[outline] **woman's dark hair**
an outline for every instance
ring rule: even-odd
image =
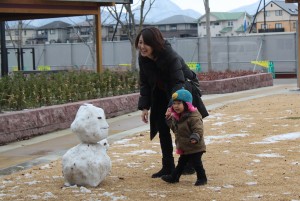
[[[163,37],[161,32],[157,28],[153,27],[147,27],[143,29],[142,29],[138,35],[137,36],[135,42],[135,47],[138,48],[139,39],[142,34],[143,39],[145,44],[153,48],[153,54],[155,57],[161,52],[165,49],[164,48],[165,41]]]
[[[189,110],[188,107],[187,103],[183,101],[182,102],[184,106],[184,111],[187,112]]]

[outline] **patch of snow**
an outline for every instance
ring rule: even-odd
[[[139,145],[137,144],[124,144],[120,146],[124,147],[139,147]]]
[[[257,182],[255,181],[251,182],[246,182],[246,184],[250,186],[257,185]]]
[[[63,178],[63,176],[52,176],[53,179],[58,179]]]
[[[127,163],[127,166],[130,167],[134,168],[139,167],[140,167],[140,165],[142,164],[133,162],[131,163]]]
[[[132,151],[128,153],[125,154],[132,155],[139,155],[142,156],[140,155],[151,154],[155,154],[158,152],[151,150],[135,150],[137,151]]]
[[[292,132],[294,133],[290,133],[278,135],[272,136],[264,139],[260,142],[255,142],[249,144],[266,144],[277,143],[279,141],[290,140],[294,140],[300,138],[300,132]]]
[[[205,138],[205,142],[206,144],[210,144],[214,142],[216,140],[225,139],[237,137],[244,137],[249,135],[247,134],[224,134],[226,135],[212,136],[206,136]]]
[[[29,195],[26,197],[28,197],[34,200],[40,200],[41,198],[41,196],[35,195]]]
[[[218,122],[216,123],[211,124],[217,126],[222,126],[224,124],[229,122]]]
[[[253,162],[258,163],[261,161],[258,159],[254,159]]]
[[[36,183],[41,183],[41,181],[39,181],[33,180],[35,181],[25,182],[24,183],[24,184],[33,185],[38,184]]]
[[[92,191],[88,189],[83,186],[80,187],[80,192],[83,193],[91,193]]]
[[[217,192],[220,191],[221,191],[221,187],[206,187],[209,189]]]
[[[29,173],[27,173],[23,176],[27,178],[32,178],[33,176]]]
[[[223,187],[228,189],[229,188],[234,188],[234,186],[229,184],[225,185],[223,185]]]
[[[253,170],[246,170],[245,173],[250,176],[253,175]]]
[[[4,184],[9,184],[14,182],[10,180],[9,180],[5,180],[1,182]]]
[[[260,157],[271,158],[284,157],[284,156],[279,155],[281,154],[275,153],[271,153],[267,154],[257,154],[256,156]]]
[[[45,164],[45,165],[40,167],[41,170],[48,169],[50,169],[51,168],[49,164]]]
[[[56,196],[51,192],[44,192],[43,200],[44,199],[53,198],[57,198],[57,196]]]
[[[127,198],[126,196],[122,196],[124,195],[117,197],[119,196],[114,196],[114,193],[112,193],[106,192],[101,195],[111,198],[111,201],[124,200],[128,199]]]
[[[126,144],[132,139],[121,139],[123,140],[119,140],[113,143],[114,144]]]

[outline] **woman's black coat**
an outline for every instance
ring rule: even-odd
[[[162,84],[168,100],[170,100],[173,93],[179,89],[185,86],[186,79],[192,80],[196,80],[198,82],[196,74],[188,68],[181,56],[178,55],[172,48],[169,42],[165,41],[165,50],[159,55],[155,61],[150,59],[146,57],[139,56],[140,92],[140,96],[138,104],[138,110],[148,109],[148,111],[151,107],[150,120],[150,137],[151,141],[154,138],[158,131],[155,125],[155,120],[157,120],[157,114],[166,113],[167,107],[163,111],[159,111],[155,106],[154,102],[159,102],[160,98],[153,95],[154,90],[158,82]],[[203,117],[208,116],[207,112],[204,105],[201,106],[204,107],[205,111],[202,113],[196,103],[196,105]],[[200,99],[202,104],[201,94],[196,94],[197,98]]]

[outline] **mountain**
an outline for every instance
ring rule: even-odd
[[[202,15],[200,13],[192,9],[182,9],[170,0],[156,0],[152,6],[152,7],[146,17],[145,22],[146,23],[154,23],[169,17],[176,15],[184,15],[189,16],[194,18],[198,18]],[[71,24],[76,24],[86,20],[87,16],[79,16],[77,17],[66,17],[56,18],[29,20],[25,22],[30,22],[31,25],[39,27],[52,22],[55,21],[62,21]],[[109,12],[104,10],[101,15],[102,23],[107,24],[115,24],[115,19],[111,16],[110,16]],[[135,4],[132,4],[132,8],[134,15],[136,19],[139,19],[140,11],[140,6]],[[148,9],[149,7],[149,1],[146,1],[145,7],[144,9],[145,13]],[[123,17],[124,17],[126,13],[124,11],[123,13]],[[87,17],[91,19],[91,16]],[[124,8],[123,11],[125,10]]]
[[[257,10],[258,9],[258,11],[264,7],[264,2],[260,0],[258,0],[258,1],[252,4],[244,6],[231,10],[230,12],[245,12],[245,11],[249,14],[254,16],[256,14]],[[265,0],[265,4],[267,5],[271,0]],[[258,8],[259,5],[260,1],[261,1],[261,3],[259,9]]]
[[[157,22],[169,17],[176,15],[183,15],[188,16],[194,18],[199,18],[202,14],[192,9],[182,9],[170,0],[156,0],[152,6],[152,7],[150,11],[147,15],[145,21],[149,23]],[[136,15],[138,19],[140,15],[139,10],[140,12],[140,7],[138,6],[135,10],[135,17]],[[149,1],[148,4],[146,2],[144,10],[148,10],[149,8]]]

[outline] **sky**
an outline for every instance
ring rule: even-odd
[[[211,13],[212,12],[224,12],[232,10],[237,8],[255,3],[259,1],[260,0],[209,0],[209,5]],[[205,10],[203,0],[170,0],[173,2],[183,9],[193,9],[201,13],[205,13]]]

